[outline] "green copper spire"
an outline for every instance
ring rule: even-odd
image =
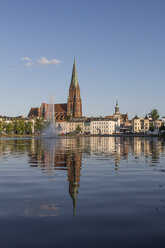
[[[76,67],[76,62],[74,58],[74,61],[72,73],[71,83],[70,86],[73,85],[74,85],[75,88],[77,88],[78,83],[78,79]]]

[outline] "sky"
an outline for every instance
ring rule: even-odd
[[[99,116],[112,115],[114,111],[116,96],[118,96],[121,113],[128,113],[130,119],[136,115],[143,116],[154,108],[158,109],[160,116],[165,116],[165,20],[165,0],[159,0],[39,0],[0,0],[0,115],[13,116],[23,115],[27,116],[31,107],[39,107],[42,102],[48,102],[49,96],[53,95],[56,103],[65,103],[67,100],[74,58],[76,58],[78,77],[81,93],[84,116]]]

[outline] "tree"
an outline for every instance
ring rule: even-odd
[[[159,129],[160,131],[165,130],[165,126],[163,122],[162,121],[160,128]]]
[[[34,128],[36,132],[41,132],[45,126],[44,119],[42,118],[36,118]]]
[[[76,132],[80,133],[82,129],[80,129],[82,128],[78,125],[76,129]]]
[[[70,113],[69,115],[64,118],[68,121],[70,121],[72,116],[71,115]]]
[[[21,134],[22,132],[20,122],[17,120],[15,120],[14,123],[14,133],[17,134]]]
[[[26,122],[25,125],[25,133],[28,134],[32,134],[32,122],[30,121],[28,122]]]
[[[8,134],[12,134],[13,130],[13,126],[14,127],[12,122],[8,123],[6,125],[6,133]]]
[[[152,109],[150,113],[149,112],[149,117],[152,118],[153,122],[154,121],[159,119],[159,114],[157,109]]]
[[[0,132],[2,135],[4,128],[4,124],[1,120],[0,122]]]
[[[154,127],[153,123],[151,123],[149,129],[149,130],[153,132],[154,131]]]

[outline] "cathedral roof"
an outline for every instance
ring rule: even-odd
[[[63,103],[64,104],[57,104],[53,105],[55,106],[55,112],[59,112],[63,113],[67,112],[67,104]]]
[[[38,108],[31,108],[29,113],[28,116],[29,117],[37,117],[38,115]]]
[[[78,79],[76,67],[76,62],[74,58],[74,61],[72,73],[71,83],[70,86],[74,86],[76,89],[78,84]]]

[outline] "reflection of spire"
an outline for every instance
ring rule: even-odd
[[[79,192],[78,193],[79,183],[75,182],[71,183],[69,185],[69,193],[73,201],[73,214],[76,215],[76,201],[77,195]]]
[[[77,194],[79,193],[78,191],[80,179],[80,174],[81,166],[82,154],[78,152],[79,153],[73,154],[72,153],[70,158],[69,156],[67,163],[68,171],[69,191],[69,193],[73,201],[73,208],[74,206],[73,212],[75,216],[76,214],[76,202]]]

